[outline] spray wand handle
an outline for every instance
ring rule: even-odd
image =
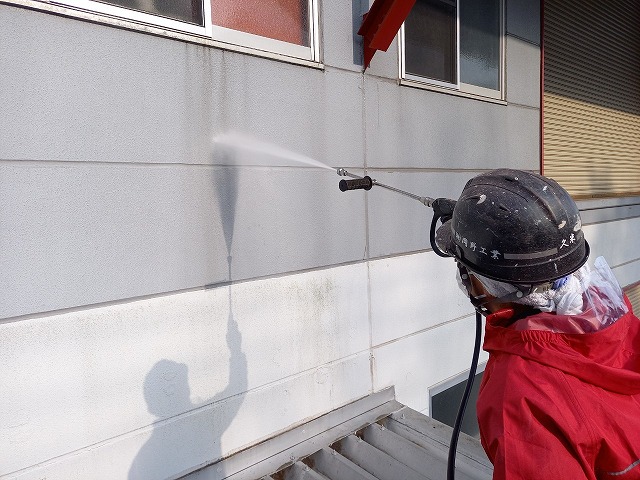
[[[358,178],[350,180],[344,180],[344,179],[339,182],[339,189],[343,192],[350,190],[362,189],[366,190],[370,190],[373,186],[374,182],[368,175],[362,178]]]

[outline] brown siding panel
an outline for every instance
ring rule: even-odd
[[[636,0],[613,0],[604,6],[599,2],[570,0],[545,0],[544,5],[544,173],[560,182],[573,195],[579,198],[639,195],[640,191],[640,27],[640,3]]]
[[[634,313],[637,315],[640,313],[640,282],[629,286],[624,289],[624,291],[628,297],[632,305]]]

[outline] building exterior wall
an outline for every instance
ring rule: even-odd
[[[362,2],[323,1],[320,6],[322,65],[289,63],[54,14],[32,2],[0,3],[0,283],[0,384],[3,390],[0,412],[0,479],[173,478],[370,393],[395,384],[398,400],[428,414],[428,389],[469,369],[474,332],[472,310],[455,285],[453,262],[433,255],[427,242],[431,212],[413,200],[384,191],[339,193],[335,172],[287,164],[260,167],[226,165],[212,145],[213,136],[235,130],[336,167],[375,174],[381,182],[431,197],[456,197],[467,180],[482,171],[503,166],[539,170],[539,8],[521,0],[506,1],[506,102],[502,104],[398,85],[398,45],[377,54],[363,76],[354,29]],[[606,240],[612,228],[638,234],[637,219],[604,220],[601,211],[620,208],[598,203],[587,233],[595,251],[612,254],[629,284],[640,277],[631,237],[615,248]]]

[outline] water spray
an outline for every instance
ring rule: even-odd
[[[362,177],[352,174],[343,168],[338,168],[336,173],[340,176],[350,177],[351,181],[343,179],[339,183],[339,188],[342,192],[361,189],[368,191],[377,186],[417,200],[424,205],[433,209],[434,213],[430,229],[430,241],[433,252],[442,257],[451,257],[452,255],[443,251],[437,244],[435,238],[436,229],[438,220],[444,223],[452,219],[456,201],[445,198],[434,199],[430,197],[416,195],[381,183],[369,176]],[[473,384],[476,373],[480,348],[482,324],[481,314],[476,310],[476,332],[471,365],[465,389],[462,397],[453,428],[450,443],[447,467],[447,480],[455,480],[455,460],[460,429]]]

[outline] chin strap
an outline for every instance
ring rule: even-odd
[[[538,290],[546,287],[546,285],[513,285],[516,291],[498,298],[489,297],[486,295],[473,296],[472,292],[472,287],[469,270],[463,264],[456,262],[462,282],[466,289],[470,300],[476,311],[485,316],[491,313],[489,307],[496,305],[516,302],[520,299],[525,297]]]

